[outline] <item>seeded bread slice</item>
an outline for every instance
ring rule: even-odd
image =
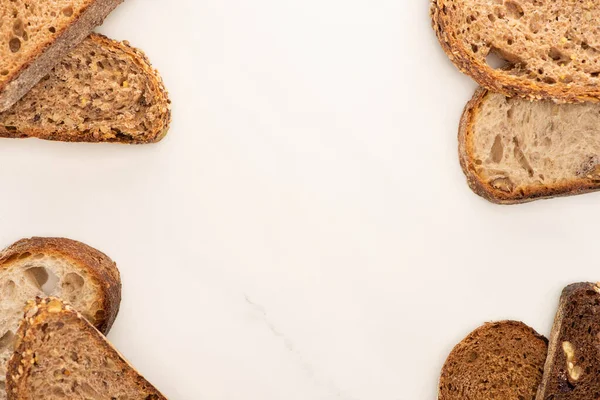
[[[522,203],[544,198],[582,194],[600,189],[600,105],[593,103],[571,104],[556,104],[550,101],[531,102],[523,99],[506,97],[480,88],[465,108],[459,130],[459,155],[462,168],[473,191],[490,201],[502,204]]]
[[[544,374],[536,400],[582,400],[597,399],[600,391],[600,287],[590,283],[578,283],[566,287],[563,291],[551,334],[548,355],[544,370]]]
[[[453,62],[461,71],[470,76],[481,85],[493,91],[510,96],[520,96],[535,99],[553,99],[564,102],[600,101],[600,39],[596,23],[600,17],[600,8],[597,0],[587,1],[557,0],[553,1],[509,0],[486,1],[480,0],[433,0],[431,8],[434,29],[443,48]],[[491,55],[499,57],[507,63],[502,66],[494,65]]]
[[[484,324],[470,334],[452,350],[443,367],[439,384],[438,400],[493,399],[530,400],[534,398],[540,382],[547,352],[547,340],[525,324],[514,321],[504,321]]]
[[[161,400],[166,398],[131,366],[117,350],[113,348],[106,338],[73,309],[56,298],[47,298],[28,303],[25,313],[25,317],[19,329],[16,350],[9,364],[7,392],[9,400],[25,400],[42,399],[51,400],[74,399],[122,399]]]
[[[6,367],[14,349],[14,338],[21,320],[26,302],[39,296],[55,295],[68,301],[99,329],[105,333],[109,331],[118,312],[121,298],[121,285],[119,273],[115,264],[109,257],[97,250],[80,242],[62,238],[32,238],[18,241],[0,253],[0,400],[6,399],[5,387]]]
[[[87,37],[94,28],[102,23],[104,19],[122,0],[54,0],[50,1],[34,0],[0,0],[0,62],[0,111],[5,111],[23,96],[61,60],[75,46]]]
[[[92,34],[63,59],[48,75],[10,109],[0,115],[0,137],[24,138],[33,137],[51,140],[87,142],[148,143],[159,141],[167,132],[171,118],[170,100],[162,80],[145,55],[125,42],[117,42],[97,34]]]

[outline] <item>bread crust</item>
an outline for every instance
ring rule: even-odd
[[[108,333],[119,311],[121,298],[121,285],[120,274],[115,263],[105,254],[83,243],[74,240],[63,238],[53,238],[31,237],[33,238],[19,240],[0,253],[0,271],[9,268],[15,260],[41,253],[68,259],[87,272],[89,278],[102,289],[102,295],[100,309],[104,311],[103,318],[96,322],[96,328],[104,334]]]
[[[86,38],[96,26],[100,25],[108,14],[125,0],[91,0],[76,17],[71,24],[60,28],[54,41],[40,47],[38,53],[22,64],[20,68],[12,73],[10,78],[0,85],[0,112],[6,111],[21,98],[51,70],[56,63],[69,53],[69,51]]]
[[[494,92],[500,93],[511,97],[515,96],[524,97],[534,100],[544,99],[570,103],[589,102],[600,102],[600,87],[579,85],[573,83],[565,84],[559,82],[551,85],[546,83],[538,83],[519,78],[508,74],[505,70],[493,68],[469,54],[454,34],[453,30],[459,22],[453,20],[444,14],[443,10],[448,0],[432,0],[430,7],[430,14],[434,31],[444,51],[459,70],[473,79],[480,85]]]
[[[100,338],[96,342],[101,346],[104,354],[115,359],[119,359],[129,368],[123,368],[122,373],[133,381],[147,392],[146,400],[168,400],[155,387],[142,376],[135,369],[104,337],[79,313],[70,306],[65,304],[59,299],[51,297],[30,302],[26,308],[24,318],[16,336],[16,350],[8,364],[7,379],[7,394],[9,400],[30,400],[26,387],[26,381],[31,371],[34,355],[31,351],[30,346],[35,337],[36,331],[43,328],[44,323],[50,318],[58,317],[63,318],[76,318],[82,330],[89,336]],[[57,310],[57,303],[61,308]]]
[[[103,35],[94,33],[89,36],[89,39],[95,42],[100,46],[124,52],[130,57],[132,63],[134,63],[140,68],[146,76],[152,88],[152,93],[156,100],[156,103],[160,105],[162,112],[159,126],[155,129],[142,136],[133,136],[122,135],[107,141],[111,142],[127,144],[141,144],[154,143],[162,140],[168,132],[172,117],[171,104],[167,90],[161,77],[157,70],[153,68],[150,61],[143,51],[132,46],[126,41],[121,42],[110,39]],[[70,142],[108,142],[101,137],[95,137],[93,133],[89,132],[65,132],[49,131],[37,129],[9,130],[0,123],[0,137],[9,138],[37,138],[46,140]]]
[[[493,203],[505,205],[521,204],[537,200],[583,194],[600,190],[600,183],[586,178],[576,178],[564,183],[541,186],[533,186],[521,187],[509,193],[496,189],[486,182],[477,172],[477,167],[474,162],[473,129],[475,121],[483,103],[490,92],[481,87],[476,90],[474,95],[465,108],[460,122],[458,136],[458,151],[460,164],[470,187],[476,194]]]

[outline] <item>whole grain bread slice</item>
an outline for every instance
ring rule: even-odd
[[[489,399],[533,399],[541,381],[544,362],[546,358],[548,341],[531,328],[520,322],[512,321],[500,321],[502,322],[487,323],[471,333],[452,350],[443,367],[439,383],[438,400]]]
[[[488,89],[505,95],[528,97],[532,99],[553,99],[564,102],[600,101],[600,41],[595,23],[600,17],[600,8],[596,1],[557,0],[553,1],[509,0],[486,1],[478,0],[432,0],[431,11],[434,29],[443,48],[453,63],[463,72]],[[505,61],[505,65],[496,65],[497,57]]]
[[[74,47],[87,37],[94,28],[102,23],[104,19],[122,0],[54,0],[50,1],[34,0],[0,0],[0,62],[0,111],[5,111],[24,95],[41,79]]]
[[[20,400],[42,399],[50,400],[75,399],[129,399],[152,400],[167,399],[160,392],[138,373],[106,339],[106,338],[73,309],[56,298],[48,298],[30,302],[27,306],[24,319],[19,329],[16,350],[9,364],[7,392],[10,400]]]
[[[119,272],[114,262],[107,256],[101,252],[80,242],[62,238],[36,238],[19,240],[0,254],[0,399],[6,399],[5,384],[7,362],[13,354],[16,332],[22,317],[24,308],[28,300],[47,295],[59,296],[69,302],[100,330],[105,333],[109,331],[118,312],[121,298],[121,285]]]
[[[33,137],[51,140],[87,142],[148,143],[160,141],[167,132],[171,118],[170,100],[162,80],[145,55],[125,42],[117,42],[93,33],[57,64],[53,70],[26,95],[7,111],[0,114],[0,137],[22,138]]]
[[[550,101],[531,102],[521,98],[511,98],[479,88],[464,110],[459,130],[459,157],[462,168],[473,191],[490,201],[502,204],[522,203],[544,198],[580,194],[600,190],[600,105],[593,103],[571,104],[556,104]]]

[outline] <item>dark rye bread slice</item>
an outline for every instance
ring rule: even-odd
[[[600,105],[593,103],[571,104],[556,104],[551,101],[530,101],[518,98],[510,98],[479,88],[463,113],[459,131],[459,155],[462,168],[473,191],[490,201],[502,204],[522,203],[544,198],[582,194],[600,189]]]
[[[551,334],[548,355],[544,370],[544,374],[536,400],[591,400],[600,398],[600,287],[591,283],[578,283],[566,287],[563,291]]]
[[[547,352],[547,340],[525,324],[514,321],[502,321],[484,324],[470,334],[452,350],[443,367],[439,384],[438,400],[490,399],[509,400],[533,400],[542,378],[542,372]]]
[[[108,333],[119,310],[121,295],[121,285],[119,273],[115,263],[103,253],[83,243],[63,238],[31,238],[18,241],[0,253],[0,400],[6,399],[5,384],[7,362],[13,354],[15,335],[21,321],[25,304],[36,297],[57,296],[67,301],[101,331]]]
[[[16,350],[9,364],[7,392],[9,400],[25,400],[42,399],[51,400],[74,399],[124,399],[157,400],[167,399],[160,392],[138,373],[106,339],[106,338],[73,309],[56,298],[48,298],[30,302],[27,306],[24,319],[19,329]]]
[[[600,8],[597,1],[556,0],[552,1],[526,0],[433,0],[431,10],[433,25],[441,45],[452,61],[460,70],[488,89],[511,96],[520,96],[535,99],[553,99],[564,102],[600,101],[600,32],[596,23],[600,18]],[[506,61],[506,65],[499,68],[494,64],[492,54]]]
[[[0,137],[24,138],[33,137],[51,140],[87,142],[148,143],[160,141],[167,132],[171,118],[170,100],[162,80],[145,55],[125,42],[117,42],[97,34],[92,34],[63,59],[50,73],[8,111],[0,114]]]
[[[0,62],[0,111],[5,111],[24,95],[42,78],[74,47],[87,37],[94,28],[102,23],[104,19],[122,0],[0,0]]]

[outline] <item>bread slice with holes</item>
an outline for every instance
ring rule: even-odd
[[[90,142],[146,143],[159,141],[167,132],[171,118],[170,100],[162,80],[145,55],[125,42],[117,42],[97,34],[92,34],[59,63],[48,75],[10,109],[0,115],[0,137],[24,138],[33,137],[50,140]]]
[[[542,372],[547,353],[547,339],[540,335],[531,328],[520,322],[512,321],[500,321],[502,322],[487,323],[471,333],[452,350],[443,367],[439,384],[438,400],[489,399],[533,399],[542,379]]]
[[[434,29],[443,48],[453,63],[462,71],[483,86],[493,91],[510,96],[519,96],[534,99],[552,99],[564,102],[600,101],[600,37],[595,23],[600,17],[600,8],[597,1],[583,1],[561,0],[550,1],[512,0],[483,1],[467,0],[433,0],[431,8]],[[499,67],[488,61],[491,56],[497,56],[504,60],[506,65]]]
[[[10,400],[46,399],[50,400],[73,399],[125,399],[156,400],[167,399],[160,392],[136,371],[114,347],[83,317],[72,308],[54,297],[30,302],[25,311],[25,317],[18,331],[16,350],[9,363],[7,393]]]
[[[68,54],[70,50],[86,38],[94,28],[102,23],[104,19],[122,0],[56,0],[50,1],[0,0],[0,37],[2,41],[0,48],[0,111],[5,111],[23,96],[53,68],[55,64]]]
[[[0,256],[0,399],[7,398],[4,389],[7,360],[11,357],[14,347],[14,336],[21,320],[26,302],[39,296],[44,297],[51,295],[60,297],[67,301],[102,332],[108,333],[118,312],[121,296],[121,285],[119,272],[114,262],[107,256],[101,252],[80,242],[62,238],[35,238],[20,240],[3,251]]]
[[[465,108],[459,130],[459,155],[462,168],[473,191],[490,201],[502,204],[522,203],[544,198],[582,194],[600,189],[600,105],[593,103],[571,104],[556,104],[551,101],[532,102],[518,98],[510,98],[480,88]]]

